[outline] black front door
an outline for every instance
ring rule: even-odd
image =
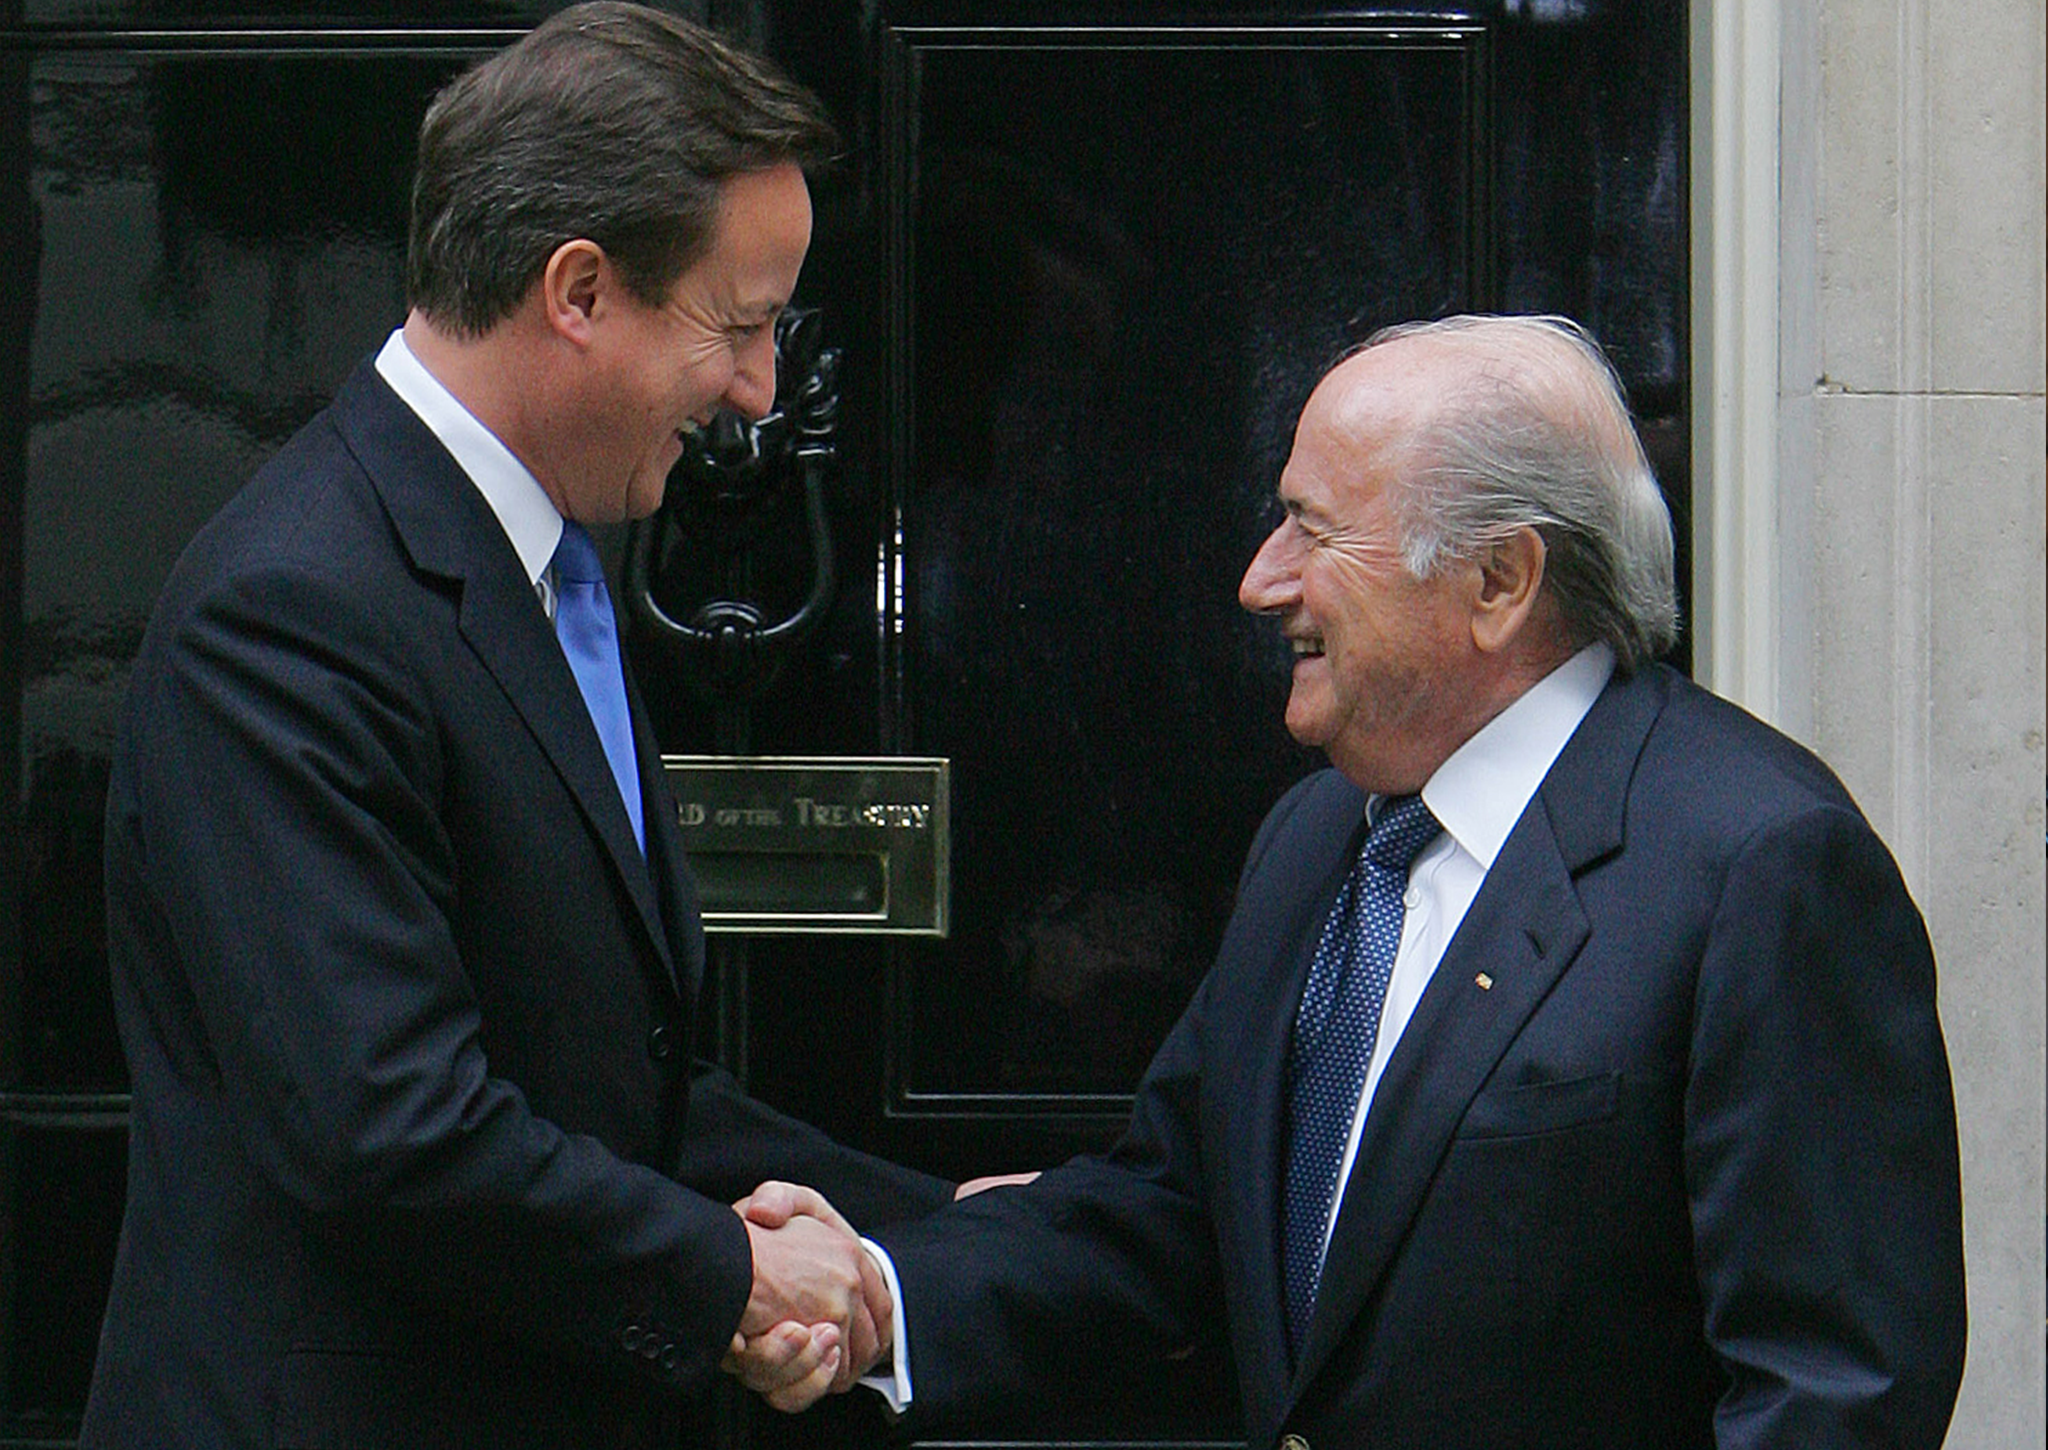
[[[772,624],[802,612],[827,561],[831,584],[793,641],[683,649],[639,608],[628,640],[667,750],[690,755],[944,758],[951,776],[947,935],[727,933],[714,938],[715,1049],[759,1094],[855,1143],[956,1177],[1043,1166],[1109,1141],[1148,1058],[1207,966],[1252,829],[1283,787],[1312,765],[1279,724],[1289,663],[1278,637],[1236,607],[1236,580],[1266,530],[1295,415],[1324,367],[1380,324],[1460,310],[1562,311],[1585,320],[1614,352],[1681,522],[1688,502],[1685,12],[1678,0],[1491,0],[1468,8],[995,0],[737,0],[682,8],[762,47],[827,99],[848,153],[816,186],[817,236],[798,299],[840,365],[816,512],[798,481],[728,510],[688,508],[608,543],[621,579],[669,619],[724,600]],[[109,727],[144,615],[181,544],[401,317],[404,206],[413,128],[437,83],[557,5],[22,0],[0,9],[1,232],[20,268],[0,340],[0,845],[0,1447],[66,1443],[76,1427],[121,1206],[125,1078],[105,993],[98,858]],[[972,1427],[988,1440],[1229,1443],[1228,1368],[1198,1359],[1157,1392],[1104,1401],[1080,1385],[1031,1423]],[[879,1416],[847,1403],[792,1421],[732,1401],[697,1433],[728,1444],[834,1446],[882,1439]]]

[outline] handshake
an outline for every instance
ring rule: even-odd
[[[894,1351],[896,1308],[881,1268],[843,1217],[813,1188],[767,1181],[733,1206],[746,1225],[753,1257],[755,1283],[722,1367],[780,1411],[801,1412],[827,1393],[843,1393]],[[963,1183],[954,1191],[957,1200],[994,1188],[1030,1183],[1038,1172],[997,1174]]]
[[[807,1408],[826,1393],[843,1393],[894,1350],[894,1304],[881,1268],[846,1221],[815,1189],[768,1181],[734,1206],[745,1224],[753,1254],[753,1289],[722,1367],[778,1410],[793,1412]]]

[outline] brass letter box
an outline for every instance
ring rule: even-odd
[[[949,761],[927,758],[669,756],[664,761],[691,867],[701,890],[706,931],[735,933],[847,933],[945,936],[949,925]]]

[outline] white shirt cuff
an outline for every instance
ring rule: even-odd
[[[886,1359],[877,1365],[874,1372],[860,1380],[861,1384],[880,1393],[893,1411],[900,1414],[910,1405],[912,1398],[907,1322],[899,1281],[892,1261],[884,1249],[873,1241],[862,1237],[861,1243],[882,1273],[894,1305],[892,1348],[893,1363]]]

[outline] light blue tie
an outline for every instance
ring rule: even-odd
[[[1297,1014],[1290,1057],[1290,1124],[1284,1200],[1283,1259],[1287,1323],[1291,1348],[1299,1355],[1321,1278],[1324,1241],[1341,1165],[1375,1045],[1380,1017],[1403,927],[1405,891],[1410,864],[1441,828],[1418,795],[1385,800],[1326,922]]]
[[[637,840],[645,847],[640,785],[613,610],[594,542],[578,523],[566,520],[555,556],[556,630],[604,749]]]

